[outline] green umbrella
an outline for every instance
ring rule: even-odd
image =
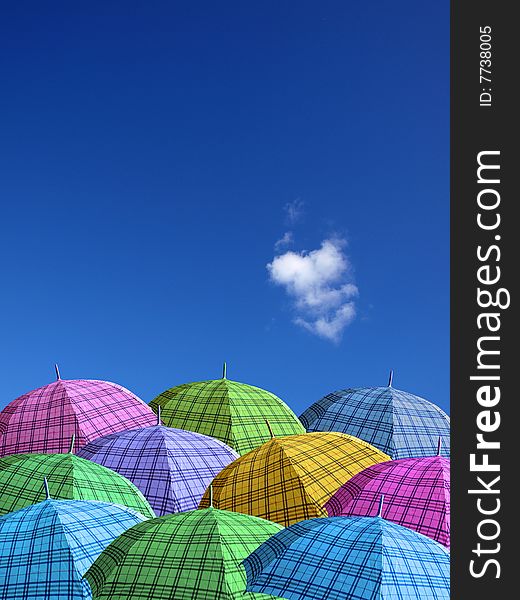
[[[10,455],[0,458],[0,515],[12,512],[44,500],[45,494],[41,484],[43,476],[47,478],[51,497],[57,500],[91,500],[114,503],[128,507],[150,518],[155,517],[153,510],[141,492],[126,478],[107,468],[79,457],[70,452],[65,454],[22,454]]]
[[[90,568],[85,575],[92,589],[94,600],[118,600],[130,598],[134,600],[232,600],[260,600],[274,597],[260,594],[245,592],[246,578],[242,561],[272,535],[283,529],[278,525],[256,517],[219,510],[211,507],[166,516],[146,521],[130,528],[107,547]]]
[[[219,379],[185,384],[168,389],[151,401],[150,406],[156,413],[161,406],[161,418],[166,426],[193,431],[220,439],[242,455],[270,440],[271,436],[265,424],[269,421],[274,435],[281,436],[305,433],[303,426],[289,407],[279,398],[270,392],[254,386],[229,380],[226,376],[226,365],[224,364],[223,377]]]

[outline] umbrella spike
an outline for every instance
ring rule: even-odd
[[[51,499],[49,490],[47,478],[45,476],[44,479],[44,488],[46,496],[46,500],[50,500]]]
[[[53,366],[55,366],[55,370],[56,376],[57,381],[61,380],[61,377],[59,367],[57,363]]]
[[[386,387],[392,387],[394,373],[393,369],[391,369],[389,375],[388,386]]]
[[[275,436],[270,423],[269,420],[265,419],[266,424],[268,428],[271,438],[272,439],[276,438],[275,437]]]
[[[222,379],[227,379],[227,363],[225,362],[224,361],[223,366]]]
[[[378,514],[377,515],[378,517],[382,517],[382,514],[384,502],[384,494],[381,494],[381,496],[379,502]]]
[[[437,450],[437,456],[439,456],[441,455],[442,443],[442,439],[440,435],[438,439]]]
[[[158,405],[157,416],[157,426],[160,426],[161,424],[161,407],[162,406]]]
[[[209,489],[209,500],[210,508],[213,508],[213,486],[214,485],[210,484]]]
[[[75,443],[75,433],[73,433],[71,437],[71,440],[69,448],[69,454],[73,454],[74,447]]]

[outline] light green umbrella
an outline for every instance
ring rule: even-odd
[[[41,483],[44,476],[47,478],[51,497],[56,500],[91,500],[114,503],[128,507],[150,518],[155,517],[153,510],[138,488],[126,478],[107,468],[74,455],[72,451],[64,454],[20,454],[10,455],[0,458],[0,515],[12,512],[44,500],[46,496]]]
[[[283,529],[279,525],[251,516],[219,510],[211,507],[166,516],[146,521],[129,529],[107,547],[90,568],[85,575],[92,589],[94,600],[171,600],[260,600],[274,597],[245,591],[246,579],[242,561],[272,535]]]
[[[224,363],[223,375],[222,379],[189,383],[170,388],[151,401],[150,406],[156,413],[161,406],[161,418],[166,426],[193,431],[220,439],[241,455],[257,447],[272,438],[265,423],[268,419],[274,436],[284,436],[305,433],[303,426],[290,408],[279,398],[270,392],[254,386],[229,380],[226,375],[226,364]]]

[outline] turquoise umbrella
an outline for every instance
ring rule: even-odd
[[[82,577],[98,556],[112,541],[132,526],[146,520],[144,516],[126,507],[97,501],[53,500],[48,495],[46,500],[0,517],[0,600],[82,600],[91,598],[90,586]]]
[[[382,518],[380,505],[378,517],[339,517],[317,518],[299,522],[273,535],[244,560],[248,591],[276,595],[288,600],[386,600],[423,599],[450,600],[449,554],[446,548],[432,539]]]

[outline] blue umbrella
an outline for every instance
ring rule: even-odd
[[[0,517],[0,600],[12,600],[16,598],[27,600],[80,600],[92,598],[89,584],[81,578],[98,556],[113,540],[134,525],[146,520],[143,516],[129,508],[108,503],[94,501],[52,500],[47,496],[46,500]]]
[[[416,395],[392,388],[393,371],[391,373],[387,387],[350,388],[330,393],[309,407],[299,418],[308,432],[325,431],[336,431],[358,437],[386,453],[393,459],[422,457],[435,455],[439,438],[442,438],[442,456],[450,457],[450,419],[438,406]]]
[[[440,544],[419,533],[378,517],[339,517],[317,518],[297,523],[277,533],[261,545],[243,562],[246,571],[248,591],[279,596],[289,600],[401,600],[415,598],[434,598],[438,600],[450,600],[450,553]]]

